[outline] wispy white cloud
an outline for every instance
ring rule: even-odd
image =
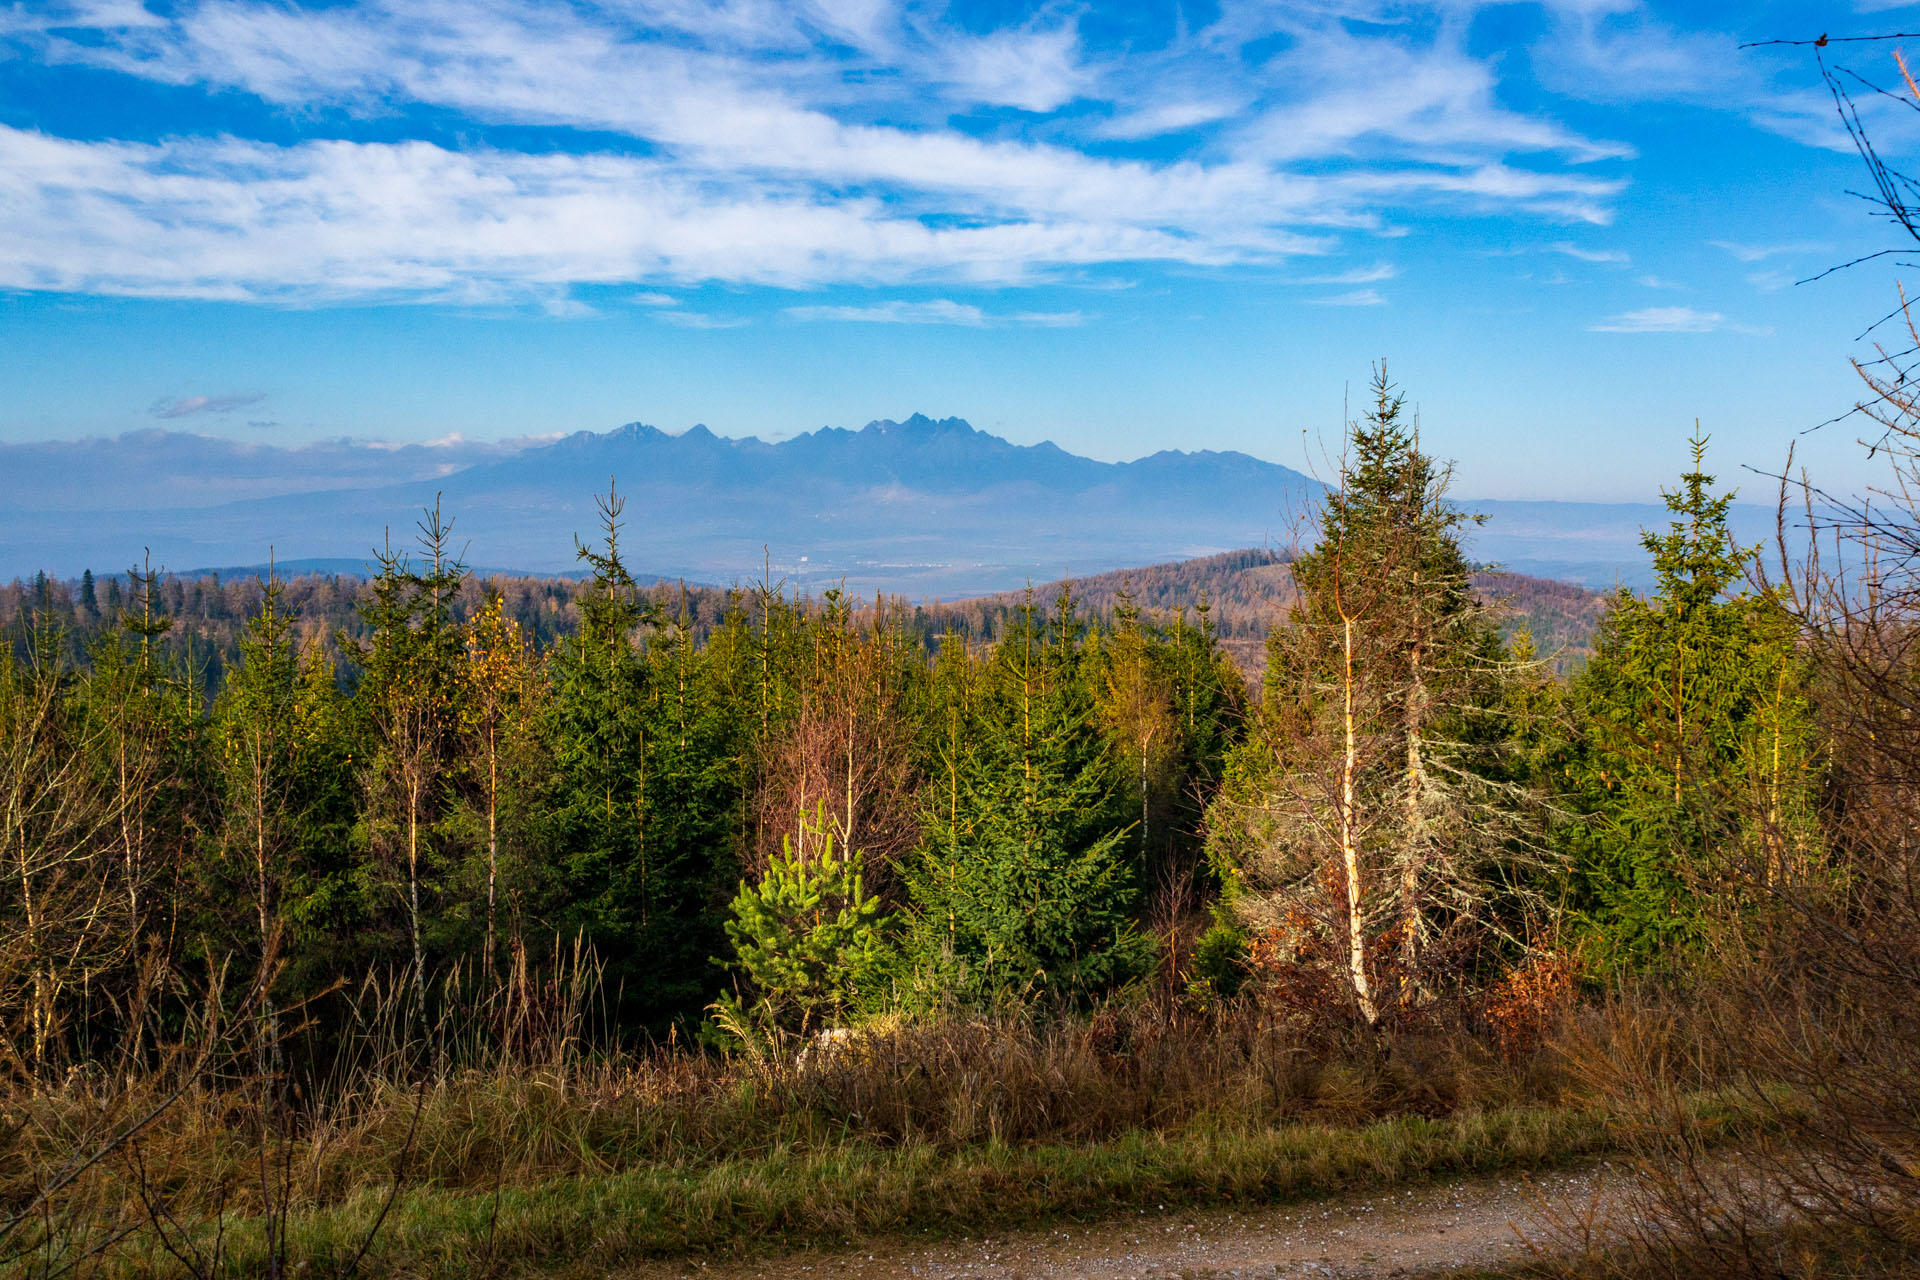
[[[942,299],[915,302],[895,299],[871,305],[804,305],[785,308],[783,314],[792,319],[805,322],[838,322],[923,325],[950,325],[979,328],[994,325],[1013,325],[1050,328],[1073,327],[1085,323],[1083,312],[1018,312],[1002,315],[990,313],[975,305]]]
[[[1314,305],[1353,307],[1367,307],[1385,305],[1387,300],[1376,290],[1367,288],[1327,297],[1316,298],[1310,300]]]
[[[1063,24],[1045,28],[1026,28],[996,32],[952,42],[948,78],[969,97],[984,104],[1011,106],[1039,113],[1053,111],[1078,97],[1095,79],[1080,57],[1078,32],[1070,25]]]
[[[1623,251],[1615,250],[1597,250],[1578,246],[1568,242],[1560,242],[1548,246],[1552,251],[1587,263],[1623,265],[1631,261],[1630,255]]]
[[[1703,312],[1684,306],[1644,308],[1619,314],[1589,325],[1590,331],[1624,333],[1706,333],[1719,328],[1724,322],[1724,316],[1716,312]]]
[[[1833,252],[1833,246],[1827,243],[1805,242],[1754,245],[1720,240],[1710,240],[1707,244],[1728,252],[1739,262],[1749,264],[1761,262],[1773,257],[1787,255],[1797,256],[1810,253]]]
[[[698,312],[674,310],[664,310],[656,313],[661,321],[677,327],[699,330],[722,330],[743,327],[752,323],[751,317],[718,315]]]
[[[213,396],[197,395],[164,398],[154,401],[148,411],[154,417],[170,420],[205,414],[224,415],[238,409],[260,404],[268,397],[263,393],[246,393]]]
[[[563,289],[548,292],[543,296],[536,295],[540,310],[551,319],[583,319],[599,316],[599,310],[590,304],[568,294]]]
[[[943,299],[923,302],[890,301],[868,306],[852,305],[804,305],[785,308],[783,314],[795,320],[810,322],[822,321],[889,324],[933,324],[983,327],[987,322],[987,315],[977,306]]]
[[[1230,119],[1243,109],[1245,103],[1224,99],[1187,99],[1145,104],[1115,116],[1097,126],[1095,132],[1099,137],[1135,140],[1152,138]]]
[[[1362,34],[1338,10],[1304,6],[1271,16],[1273,30],[1293,40],[1292,50],[1263,64],[1262,87],[1268,91],[1267,106],[1236,131],[1247,152],[1278,160],[1372,152],[1469,168],[1496,155],[1558,153],[1582,163],[1631,155],[1632,149],[1617,142],[1589,139],[1545,116],[1513,111],[1498,101],[1496,63],[1467,53],[1463,26],[1441,20],[1437,38],[1423,43],[1401,34]]]
[[[1039,328],[1071,328],[1083,326],[1087,320],[1085,313],[1076,310],[1064,312],[1042,312],[1028,311],[1015,313],[1009,318],[1014,324]]]
[[[1359,285],[1376,283],[1395,278],[1399,271],[1393,263],[1380,262],[1368,267],[1359,267],[1343,272],[1295,278],[1293,283],[1305,285]]]
[[[1772,333],[1772,329],[1731,322],[1721,313],[1704,311],[1684,306],[1666,306],[1639,309],[1614,315],[1589,326],[1590,331],[1617,333],[1678,333],[1699,334],[1723,330],[1753,336],[1765,336]]]

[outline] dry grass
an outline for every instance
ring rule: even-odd
[[[1099,1211],[1104,1205],[1308,1194],[1407,1176],[1538,1164],[1598,1149],[1606,1130],[1552,1050],[1509,1061],[1464,1032],[1306,1037],[1252,1004],[1231,1004],[1203,1018],[1170,1005],[1116,1005],[1087,1016],[952,1020],[878,1028],[828,1054],[715,1055],[664,1049],[637,1055],[586,1052],[582,1036],[590,972],[548,987],[537,1018],[477,1008],[451,983],[441,1004],[459,1012],[422,1027],[382,988],[367,987],[333,1018],[324,1074],[299,1065],[308,1046],[257,1019],[230,1034],[211,1068],[186,1053],[133,1078],[88,1072],[7,1095],[0,1161],[0,1214],[34,1209],[6,1243],[23,1274],[51,1274],[80,1258],[110,1274],[258,1274],[279,1257],[314,1275],[344,1275],[377,1223],[379,1272],[432,1274],[588,1256],[602,1260]],[[95,1158],[63,1186],[58,1171]]]
[[[1737,955],[1679,1003],[1621,1002],[1567,1039],[1568,1065],[1610,1116],[1613,1140],[1632,1158],[1636,1176],[1624,1195],[1610,1206],[1563,1206],[1558,1259],[1542,1260],[1523,1274],[1560,1280],[1863,1280],[1920,1275],[1920,986],[1914,958],[1920,934],[1889,931],[1863,911],[1842,915],[1855,945],[1843,949],[1829,930],[1841,920],[1798,912],[1755,937],[1750,924]],[[1727,1105],[1708,1116],[1690,1104],[1690,1090],[1711,1079]]]

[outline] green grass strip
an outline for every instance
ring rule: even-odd
[[[871,1235],[998,1230],[1060,1218],[1110,1216],[1116,1209],[1266,1203],[1312,1198],[1402,1181],[1547,1166],[1609,1150],[1605,1115],[1595,1110],[1517,1109],[1433,1119],[1407,1117],[1353,1127],[1301,1125],[1261,1131],[1198,1127],[1170,1134],[1135,1132],[1099,1144],[884,1149],[857,1142],[828,1150],[642,1168],[485,1192],[424,1187],[400,1194],[362,1268],[362,1274],[454,1280],[560,1271],[598,1272],[643,1259],[832,1245]],[[313,1280],[342,1275],[384,1199],[369,1190],[333,1207],[296,1213],[288,1224],[288,1262]],[[260,1223],[229,1220],[223,1238],[226,1274],[252,1276],[267,1271]],[[122,1253],[108,1273],[136,1278],[173,1272],[164,1259],[142,1250]]]

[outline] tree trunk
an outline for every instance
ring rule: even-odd
[[[1144,870],[1151,854],[1148,837],[1149,815],[1148,753],[1151,735],[1148,735],[1142,740],[1140,771],[1141,825],[1141,865]]]
[[[255,846],[256,862],[256,885],[258,926],[264,955],[269,930],[266,856],[266,811],[264,769],[256,761],[254,787],[254,799],[256,834]]]
[[[33,992],[30,1016],[33,1065],[37,1079],[45,1065],[50,1029],[51,999],[51,979],[41,955],[41,924],[33,889],[24,821],[18,827],[18,868],[26,926],[26,947],[33,978]]]
[[[118,764],[120,795],[120,826],[123,849],[124,873],[129,910],[129,932],[137,950],[141,921],[139,891],[140,856],[137,848],[144,843],[144,832],[136,836],[132,824],[135,819],[129,793],[130,782],[125,727],[122,723],[118,746]]]
[[[1406,790],[1399,912],[1403,1003],[1414,995],[1423,920],[1419,898],[1421,874],[1424,869],[1425,816],[1424,723],[1427,696],[1421,664],[1423,656],[1421,640],[1416,638],[1410,649],[1410,673],[1406,709]]]
[[[410,932],[413,961],[415,991],[421,1010],[425,1008],[424,959],[420,919],[418,860],[418,829],[420,784],[417,777],[408,782],[408,848]]]
[[[488,856],[487,917],[485,951],[485,965],[487,977],[491,980],[495,965],[498,836],[497,831],[498,783],[497,739],[495,726],[488,724]]]
[[[1362,1016],[1370,1026],[1377,1022],[1378,1014],[1367,973],[1360,873],[1355,818],[1355,779],[1358,751],[1354,704],[1355,689],[1353,620],[1343,614],[1343,674],[1342,678],[1344,743],[1339,820],[1339,839],[1345,878],[1349,957],[1349,975]]]

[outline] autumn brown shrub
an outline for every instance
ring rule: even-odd
[[[1563,1026],[1578,996],[1578,969],[1571,954],[1549,950],[1531,953],[1492,984],[1480,997],[1480,1013],[1490,1032],[1495,1049],[1505,1061],[1514,1062],[1538,1051],[1549,1035]]]

